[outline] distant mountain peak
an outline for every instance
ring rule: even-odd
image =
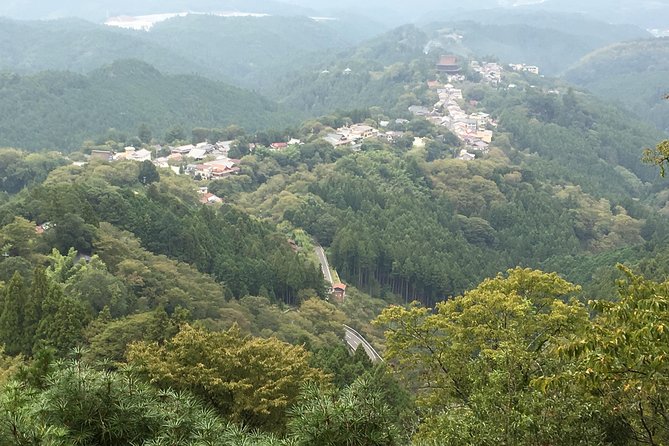
[[[147,63],[137,59],[121,59],[104,66],[93,72],[95,74],[99,76],[105,76],[110,78],[119,77],[123,78],[128,77],[139,78],[137,77],[148,78],[155,78],[162,77],[162,73],[153,66]]]

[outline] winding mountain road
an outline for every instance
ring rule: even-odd
[[[321,265],[321,268],[325,279],[332,287],[333,283],[333,279],[327,258],[323,249],[321,246],[317,245],[314,249],[317,256]]]
[[[375,363],[383,360],[379,354],[367,340],[363,336],[350,326],[344,324],[345,332],[345,341],[349,348],[354,351],[361,345],[362,345],[367,355],[373,363]],[[325,280],[332,286],[334,285],[332,276],[328,261],[322,246],[316,245],[314,249],[320,263]]]
[[[358,346],[362,345],[367,355],[373,363],[380,362],[384,361],[380,355],[366,339],[359,333],[348,325],[344,325],[345,331],[345,340],[350,349],[354,351],[358,348]]]

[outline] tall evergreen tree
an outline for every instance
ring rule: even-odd
[[[71,298],[65,296],[59,286],[53,286],[43,304],[42,309],[43,318],[41,320],[37,329],[36,339],[41,340],[45,344],[56,349],[61,354],[66,353],[83,341],[83,331],[87,324],[88,320],[88,315],[85,309],[81,303]]]
[[[31,355],[38,326],[42,316],[42,306],[49,292],[49,283],[44,268],[36,268],[33,273],[33,277],[30,290],[27,294],[27,298],[24,309],[23,334],[23,347],[22,352],[26,355]]]
[[[0,318],[0,340],[5,344],[5,352],[10,355],[15,355],[23,352],[23,329],[24,309],[26,301],[26,292],[22,278],[20,274],[16,272],[6,287],[4,295],[4,304]]]
[[[140,165],[139,173],[138,178],[141,183],[145,185],[153,183],[159,181],[160,175],[155,166],[151,161],[145,160]]]

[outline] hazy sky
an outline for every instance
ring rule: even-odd
[[[0,15],[24,19],[38,19],[68,17],[75,16],[98,22],[103,21],[110,16],[176,12],[190,10],[202,12],[233,10],[274,14],[293,14],[344,15],[366,16],[373,20],[393,25],[419,19],[429,15],[430,11],[456,11],[502,7],[517,9],[545,9],[564,12],[581,12],[605,21],[621,23],[633,23],[643,27],[669,28],[669,0],[466,0],[270,0],[0,0]]]

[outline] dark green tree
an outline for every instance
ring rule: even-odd
[[[390,409],[384,402],[380,391],[369,379],[359,379],[338,394],[325,391],[314,385],[306,386],[301,398],[301,402],[292,409],[289,431],[298,446],[332,446],[336,445],[359,446],[391,446],[400,444],[398,432],[393,422]]]
[[[21,353],[24,349],[23,324],[26,299],[26,290],[21,276],[17,271],[6,287],[4,294],[4,299],[2,311],[0,315],[0,340],[5,344],[5,352],[10,355],[15,355]]]
[[[165,136],[165,141],[168,143],[172,143],[176,141],[180,141],[185,139],[185,135],[183,129],[179,127],[171,127],[173,128],[169,129]]]
[[[81,216],[73,213],[68,213],[54,221],[54,227],[46,234],[47,241],[61,252],[68,252],[71,247],[81,253],[90,253],[92,248],[92,242],[96,228],[92,224],[87,224]]]
[[[156,182],[160,180],[160,175],[155,166],[151,161],[145,159],[140,165],[138,177],[139,180],[142,184],[147,185]]]
[[[71,298],[65,296],[59,285],[54,285],[50,290],[48,295],[44,302],[42,309],[43,316],[38,327],[36,338],[40,341],[36,344],[46,345],[55,349],[61,354],[65,354],[75,347],[81,344],[84,338],[83,331],[88,322],[88,315],[82,304]]]
[[[49,291],[49,283],[44,269],[40,267],[34,270],[30,291],[27,295],[27,300],[25,304],[24,313],[23,333],[24,341],[23,353],[28,356],[32,353],[38,326],[42,316],[42,306],[48,295]]]
[[[210,137],[211,131],[210,129],[199,127],[197,127],[192,129],[192,144],[196,144],[207,141]]]

